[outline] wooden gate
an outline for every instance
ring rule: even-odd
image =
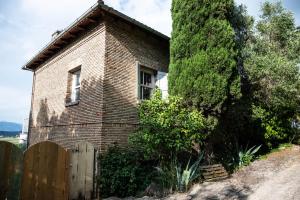
[[[70,198],[71,200],[76,199],[92,199],[94,194],[93,195],[94,187],[94,168],[95,150],[92,144],[91,144],[87,142],[83,142],[76,145],[71,154],[71,162],[70,185]]]
[[[20,149],[15,145],[11,143],[3,141],[0,141],[0,200],[6,200],[4,199],[14,200],[18,200],[19,198],[20,186],[22,174],[22,159],[23,155],[21,149]]]
[[[67,200],[69,196],[69,152],[57,144],[47,141],[36,144],[32,146],[25,152],[24,159],[24,169],[22,181],[21,192],[21,200]]]

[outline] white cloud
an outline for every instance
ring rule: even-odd
[[[15,121],[20,122],[29,115],[30,101],[30,93],[27,92],[23,90],[18,89],[14,87],[6,86],[0,86],[0,93],[4,95],[0,98],[0,120]]]
[[[169,36],[170,36],[172,24],[171,15],[170,8],[171,10],[171,0],[128,0],[124,1],[120,0],[106,0],[105,3],[109,5],[131,17]]]
[[[24,41],[21,46],[24,52],[24,56],[27,60],[35,54],[45,45],[50,41],[51,35],[55,30],[64,29],[84,13],[89,8],[95,4],[97,0],[53,0],[49,1],[33,0],[21,0],[20,11],[26,23],[26,28],[22,29],[27,31],[19,37]],[[171,0],[147,0],[143,1],[139,0],[105,0],[106,4],[143,23],[169,36],[171,32],[171,15],[170,11],[171,5]],[[13,23],[17,24],[21,24],[18,19]]]
[[[4,22],[5,20],[5,19],[4,15],[0,13],[0,23]]]
[[[21,9],[22,9],[29,12],[34,16],[36,16],[44,18],[59,18],[62,20],[68,19],[71,15],[71,17],[76,16],[81,12],[83,12],[96,3],[96,0],[53,0],[49,1],[41,0],[21,0]]]
[[[104,0],[105,4],[106,4],[114,8],[114,9],[121,10],[121,4],[122,6],[121,1],[122,0]]]

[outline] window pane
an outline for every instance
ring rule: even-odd
[[[78,72],[74,75],[75,77],[74,76],[75,79],[75,86],[79,86],[80,84],[80,72]]]
[[[139,99],[143,99],[143,87],[141,85],[139,88]]]
[[[140,72],[140,84],[143,84],[144,76],[143,78],[144,74],[141,70]]]
[[[151,88],[143,87],[142,88],[142,99],[150,99],[152,90]]]
[[[148,73],[144,73],[144,85],[150,86],[152,82],[152,75]]]
[[[76,88],[74,92],[75,92],[75,101],[81,100],[80,99],[80,88]]]

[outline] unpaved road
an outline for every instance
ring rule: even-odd
[[[300,164],[298,163],[297,163],[290,166],[282,171],[278,173],[273,177],[266,181],[262,183],[254,193],[249,196],[249,200],[255,200],[259,199],[268,200],[300,200]]]
[[[249,166],[242,169],[230,178],[221,182],[207,183],[196,185],[188,195],[179,194],[168,197],[168,199],[179,199],[216,200],[300,200],[300,146],[292,146],[294,147],[270,154],[265,160],[257,160]]]
[[[212,182],[195,185],[188,194],[173,194],[163,200],[193,200],[191,199],[200,200],[300,200],[300,146],[294,146],[268,155],[266,159],[254,161],[250,166],[241,169],[230,178],[219,182]],[[144,197],[139,199],[127,198],[124,200],[154,200],[154,198]],[[119,198],[108,198],[111,200],[116,200]]]

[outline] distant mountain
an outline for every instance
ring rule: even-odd
[[[4,131],[0,131],[0,140],[2,136],[3,137],[15,137],[19,135],[20,133],[20,131],[14,132],[11,131],[11,132]]]
[[[22,131],[22,125],[17,123],[0,121],[0,132],[20,132]],[[1,136],[1,133],[0,134]]]

